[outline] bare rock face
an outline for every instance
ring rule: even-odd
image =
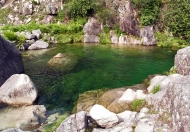
[[[37,96],[37,91],[35,86],[31,80],[27,75],[23,74],[13,74],[0,88],[0,103],[4,103],[10,105],[20,105],[18,106],[25,105],[31,105],[35,100]]]
[[[9,128],[11,129],[7,129],[0,132],[25,132],[21,130],[22,129],[14,128]]]
[[[131,2],[127,1],[122,1],[122,3],[120,4],[118,9],[119,13],[119,25],[121,30],[126,32],[129,35],[133,35],[139,37],[140,35],[140,31],[138,27],[138,22],[135,17],[135,14],[137,14],[133,8]]]
[[[21,55],[19,51],[15,46],[15,45],[7,41],[0,36],[0,87],[11,75],[16,74],[22,73],[24,70],[24,68]]]
[[[46,6],[46,11],[48,15],[57,15],[58,13],[58,5],[55,3],[51,2],[47,5]]]
[[[187,47],[182,49],[180,49],[178,50],[176,55],[175,56],[175,60],[174,65],[176,69],[176,71],[178,74],[185,75],[190,75],[190,46]]]
[[[164,117],[169,116],[166,118],[171,118],[171,119],[167,121],[171,125],[174,132],[186,132],[190,131],[190,126],[189,128],[190,123],[190,119],[189,121],[190,115],[189,107],[190,105],[190,76],[183,76],[179,74],[173,74],[161,80],[156,84],[154,85],[159,85],[161,90],[158,93],[150,95],[148,100],[147,101],[149,104],[153,105],[155,110],[161,114],[164,114],[164,112],[166,116]],[[164,115],[160,116],[163,117]]]
[[[96,19],[92,17],[93,18],[90,18],[86,24],[84,26],[83,31],[85,35],[84,36],[84,42],[87,43],[99,43],[99,36],[98,36],[101,31],[101,25]]]
[[[29,2],[27,2],[23,4],[23,8],[22,11],[24,12],[21,12],[25,15],[31,15],[33,12],[33,6],[31,1]]]
[[[84,111],[80,111],[82,112],[79,112],[70,116],[62,122],[60,126],[56,129],[56,132],[84,132],[86,131],[87,123],[87,113]]]
[[[7,132],[22,132],[21,129],[24,130],[30,130],[32,128],[38,127],[44,122],[46,117],[45,118],[46,108],[42,105],[36,105],[32,106],[26,106],[15,108],[8,108],[1,110],[0,115],[0,130],[4,130]],[[6,130],[8,128],[21,128],[19,129],[11,129]]]
[[[142,41],[143,45],[147,46],[152,45],[156,45],[157,43],[157,41],[154,35],[153,26],[146,26],[140,29],[140,36],[142,39]]]

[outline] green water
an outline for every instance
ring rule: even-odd
[[[104,88],[115,88],[137,84],[142,82],[148,75],[155,74],[160,74],[168,70],[173,66],[175,51],[153,47],[131,46],[121,47],[106,45],[89,45],[75,44],[73,45],[59,45],[55,48],[44,52],[43,54],[37,53],[42,51],[23,52],[23,58],[25,69],[25,73],[28,74],[36,85],[39,91],[39,96],[36,104],[45,104],[49,108],[68,108],[73,106],[73,104],[77,99],[79,93],[83,93],[85,91]],[[47,62],[58,53],[72,53],[78,57],[78,62],[72,70],[68,72],[63,72],[59,70],[52,69],[48,67]]]

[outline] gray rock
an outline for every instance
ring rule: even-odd
[[[135,129],[135,132],[154,132],[154,123],[153,122],[145,121],[147,122],[141,121],[140,121],[137,125]]]
[[[54,20],[55,16],[56,15],[45,15],[43,20],[42,21],[43,24],[49,24]]]
[[[140,31],[138,27],[138,22],[136,18],[135,19],[135,14],[137,14],[134,10],[132,6],[131,2],[127,1],[122,1],[122,4],[119,4],[118,10],[119,12],[119,25],[121,30],[126,32],[127,34],[132,35],[139,37],[140,35]]]
[[[33,6],[31,1],[24,3],[23,6],[22,13],[25,15],[31,15],[33,12]]]
[[[21,130],[22,129],[14,128],[10,128],[2,131],[0,132],[25,132]]]
[[[84,43],[99,43],[99,37],[95,35],[84,35]]]
[[[27,106],[11,108],[6,108],[2,110],[1,109],[0,118],[0,130],[4,130],[8,128],[15,128],[19,128],[23,130],[26,130],[37,127],[42,124],[45,120],[46,116],[45,118],[46,108],[42,105],[35,105],[33,106]],[[17,130],[19,131],[17,132],[21,132],[18,129]],[[11,132],[13,132],[12,130]]]
[[[14,74],[8,79],[6,81],[0,88],[0,102],[3,103],[10,105],[20,105],[18,106],[25,105],[31,105],[35,100],[37,96],[37,90],[35,86],[29,77],[30,76],[28,76],[24,74]]]
[[[117,44],[118,42],[118,38],[114,31],[115,30],[110,30],[110,35],[111,43],[113,44]]]
[[[80,111],[82,112],[79,112],[70,116],[62,122],[60,126],[56,129],[56,132],[84,132],[86,131],[87,123],[87,113],[84,111]]]
[[[96,104],[96,105],[93,106],[90,111],[90,115],[97,123],[99,125],[102,127],[106,128],[110,128],[116,126],[114,125],[118,124],[119,120],[116,114],[112,112],[111,112],[101,105]]]
[[[19,51],[15,46],[15,45],[7,41],[0,36],[0,87],[11,75],[16,74],[22,73],[24,70],[24,68],[21,55]]]
[[[46,5],[46,11],[48,15],[57,15],[58,13],[58,5],[57,7],[56,3],[50,2],[50,3]]]
[[[166,117],[167,115],[168,120],[167,122],[173,126],[173,130],[174,132],[178,132],[182,131],[186,132],[190,131],[190,126],[189,128],[190,120],[190,113],[189,109],[190,105],[190,76],[184,76],[178,74],[172,75],[168,76],[166,82],[168,83],[163,83],[166,81],[164,80],[155,85],[160,85],[161,89],[161,91],[151,96],[150,99],[152,99],[149,104],[153,105],[155,110],[156,111],[160,113],[162,117]],[[160,93],[162,93],[161,97],[157,100],[155,96],[160,96]],[[163,93],[161,92],[164,91]]]
[[[141,28],[140,32],[140,36],[142,39],[142,41],[143,45],[147,46],[152,45],[156,45],[157,43],[157,41],[154,35],[153,26],[146,26],[142,28]]]
[[[83,30],[84,34],[93,35],[98,36],[101,31],[101,25],[98,21],[98,20],[93,17],[91,18],[89,18],[88,22],[85,24]]]
[[[36,39],[40,39],[42,34],[42,31],[41,33],[40,29],[36,30],[33,30],[32,33],[33,34],[38,38]]]
[[[3,6],[7,0],[0,0],[0,5]]]
[[[25,38],[29,40],[37,38],[36,37],[36,35],[35,34],[31,34],[31,33],[27,31],[25,34]]]
[[[47,45],[49,44],[41,40],[37,40],[35,43],[28,47],[30,48],[27,49],[34,50],[40,49],[44,49],[48,48],[49,45]]]
[[[183,75],[190,75],[190,46],[187,47],[179,50],[178,50],[176,55],[175,56],[175,60],[174,65],[176,69],[176,72]]]

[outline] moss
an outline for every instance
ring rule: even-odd
[[[139,111],[145,106],[146,102],[144,99],[135,99],[131,105],[131,107],[133,111],[137,111],[138,112]]]
[[[160,91],[160,85],[158,85],[154,86],[154,87],[151,92],[151,93],[155,94]]]

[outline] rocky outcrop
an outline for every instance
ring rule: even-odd
[[[57,15],[58,13],[58,5],[56,4],[57,3],[51,2],[47,4],[46,7],[46,11],[48,15]]]
[[[7,80],[6,81],[0,88],[0,103],[4,103],[10,105],[20,105],[18,106],[25,105],[30,105],[34,102],[37,97],[37,90],[35,86],[31,80],[27,75],[23,74],[14,74]]]
[[[0,36],[0,74],[1,72],[0,77],[0,87],[11,75],[16,74],[22,73],[24,71],[24,67],[22,62],[22,58],[20,53],[19,51],[15,46],[15,45],[7,41]]]
[[[58,128],[57,127],[56,132],[85,132],[87,127],[87,113],[84,111],[80,111],[82,112],[79,112],[70,116],[62,122]]]
[[[119,120],[116,114],[112,112],[111,112],[104,107],[100,105],[97,104],[93,106],[90,111],[90,115],[97,123],[97,124],[101,126],[101,127],[108,128],[115,126],[117,123],[118,125]]]
[[[122,35],[119,37],[119,38],[118,44],[121,45],[125,45],[129,44],[136,45],[140,45],[142,43],[141,39],[138,39],[133,36],[127,35],[120,34]]]
[[[163,117],[167,118],[167,123],[170,124],[174,132],[182,132],[180,131],[186,132],[190,131],[189,125],[190,123],[189,117],[190,113],[189,111],[190,101],[190,76],[184,76],[177,74],[172,74],[174,75],[166,76],[157,83],[155,84],[151,84],[150,87],[155,86],[157,86],[156,85],[160,87],[160,91],[159,92],[155,94],[151,94],[147,100],[147,102],[151,105],[153,105],[156,112],[157,112]]]
[[[14,128],[9,128],[11,129],[7,129],[0,132],[25,132],[21,130],[22,129]]]
[[[46,116],[45,118],[46,108],[42,105],[36,105],[32,106],[25,106],[17,108],[8,108],[1,110],[0,115],[0,130],[4,130],[8,128],[15,128],[19,128],[23,130],[30,130],[35,128],[42,124],[45,120]],[[17,129],[15,129],[19,132],[21,132]],[[8,132],[14,132],[9,130]]]
[[[99,36],[98,36],[101,31],[101,25],[93,16],[91,19],[90,17],[88,21],[84,26],[83,31],[85,35],[84,36],[84,43],[99,43]]]
[[[28,49],[33,50],[44,49],[48,48],[49,44],[41,40],[38,40],[30,46],[29,45]]]
[[[157,41],[154,35],[154,33],[153,26],[146,26],[140,29],[140,36],[142,39],[142,44],[146,46],[155,45],[157,44]]]
[[[27,2],[23,4],[22,13],[25,15],[31,15],[33,12],[33,6],[32,1],[28,1],[30,2]]]
[[[138,22],[135,16],[136,14],[137,16],[137,14],[133,8],[131,2],[127,1],[122,1],[119,5],[118,9],[119,13],[119,25],[121,30],[126,32],[129,35],[131,35],[139,37],[140,35],[140,29],[138,27]]]
[[[176,72],[182,75],[190,75],[190,46],[187,47],[182,49],[180,49],[178,50],[176,55],[175,56],[175,60],[174,65],[176,69]]]
[[[53,57],[53,58],[48,61],[48,64],[52,67],[56,69],[58,69],[62,71],[70,71],[77,63],[78,62],[77,57],[71,54],[66,54],[58,53],[58,54]]]
[[[4,3],[5,4],[7,0],[0,0],[0,8],[3,7]]]

